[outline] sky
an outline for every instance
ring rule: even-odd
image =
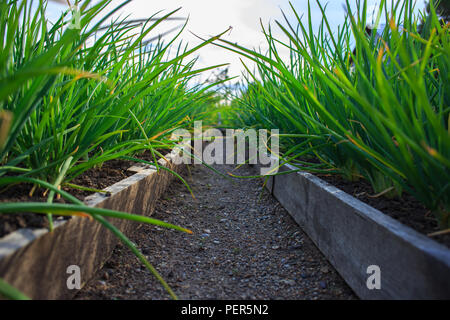
[[[157,1],[148,0],[134,0],[120,11],[120,15],[132,19],[147,18],[156,13],[162,11],[159,16],[181,7],[181,9],[173,16],[189,18],[187,26],[180,38],[188,42],[191,47],[202,42],[194,34],[203,38],[219,34],[232,27],[231,31],[226,33],[222,38],[249,48],[267,48],[260,24],[260,18],[265,27],[269,22],[273,25],[276,20],[283,21],[282,9],[290,21],[295,21],[293,12],[290,7],[288,0],[172,0]],[[209,45],[198,52],[199,59],[196,65],[199,68],[226,63],[229,63],[229,76],[240,76],[243,68],[239,55],[213,45]],[[345,12],[344,8],[345,0],[332,0],[326,1],[322,0],[321,4],[327,4],[327,16],[333,30],[343,23],[345,18]],[[48,11],[49,19],[54,19],[63,11],[67,9],[67,4],[61,4],[49,1]],[[166,21],[147,37],[153,37],[176,26],[183,22]],[[307,13],[308,0],[291,0],[292,5],[300,15]],[[317,28],[322,15],[318,6],[312,1],[312,16],[313,26]],[[369,19],[371,19],[372,13],[379,3],[379,0],[368,0],[369,12]],[[273,33],[278,38],[283,39],[282,31],[278,27],[273,27]],[[417,9],[423,9],[425,0],[417,0]],[[111,8],[123,2],[122,0],[112,0]],[[287,49],[280,53],[287,57]],[[202,79],[208,78],[211,74],[205,74]],[[356,0],[350,0],[351,5],[355,4]]]

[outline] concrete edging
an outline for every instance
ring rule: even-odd
[[[421,234],[311,174],[303,171],[270,177],[266,187],[285,208],[308,235],[359,297],[363,299],[450,299],[450,249]],[[369,290],[366,284],[370,275],[367,268],[373,265],[379,266],[381,273],[381,289]],[[284,172],[297,169],[290,165],[284,165],[279,172]]]
[[[20,229],[0,239],[0,277],[26,294],[33,299],[68,299],[74,296],[77,290],[68,290],[67,285],[68,276],[67,269],[70,265],[80,266],[82,287],[106,261],[119,240],[107,229],[94,220],[77,217],[71,219],[64,221],[56,221],[54,231],[50,234],[47,229]],[[159,198],[167,188],[173,177],[169,172],[161,169],[158,173],[154,168],[143,168],[137,173],[105,189],[112,193],[108,197],[97,193],[85,198],[85,202],[88,206],[111,209],[138,214],[151,215]],[[179,160],[180,154],[179,149],[175,149],[165,157],[168,161],[160,159],[159,163],[179,173],[183,170],[184,166]],[[115,219],[110,221],[123,232],[127,234],[139,224],[135,222]]]

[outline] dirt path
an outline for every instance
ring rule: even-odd
[[[192,176],[188,180],[194,191],[197,201],[193,200],[184,186],[179,182],[174,182],[155,211],[154,217],[189,228],[193,231],[194,235],[143,225],[136,225],[137,230],[131,238],[149,259],[166,280],[180,299],[356,299],[351,290],[314,245],[277,201],[264,190],[261,199],[261,180],[227,180],[202,166],[195,166],[191,168]],[[159,283],[124,246],[119,245],[115,250],[113,256],[97,274],[77,295],[75,299],[166,299],[170,298]],[[243,175],[255,174],[254,168],[246,166],[234,172]],[[232,166],[215,166],[218,170],[225,172],[233,170]]]

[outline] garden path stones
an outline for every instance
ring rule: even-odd
[[[250,179],[226,179],[201,166],[191,166],[191,177],[187,179],[197,197],[195,201],[181,182],[175,180],[157,206],[153,217],[189,228],[193,231],[193,235],[146,225],[136,225],[136,232],[131,237],[176,293],[180,299],[356,299],[355,295],[315,246],[278,202],[266,191],[261,188],[262,181]],[[115,250],[112,257],[90,282],[77,294],[76,299],[169,299],[169,296],[159,283],[124,246],[119,245]],[[216,170],[242,175],[255,175],[254,169],[246,165],[236,170],[231,166],[215,166]]]

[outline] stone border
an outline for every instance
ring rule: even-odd
[[[450,299],[450,250],[444,246],[421,234],[309,173],[297,172],[271,177],[266,187],[285,208],[308,235],[359,297],[363,299]],[[381,289],[369,290],[366,284],[369,276],[367,268],[372,265],[379,265],[381,273]],[[294,166],[284,165],[279,172],[294,170]]]
[[[33,299],[69,299],[75,295],[77,290],[68,290],[67,285],[67,280],[70,275],[66,273],[68,266],[75,265],[80,266],[82,287],[107,260],[119,240],[107,229],[95,221],[86,218],[74,217],[69,220],[55,222],[55,230],[50,234],[47,229],[20,229],[0,239],[0,277],[26,294]],[[85,198],[85,203],[90,206],[140,214],[151,215],[158,200],[172,180],[173,175],[163,169],[158,172],[153,168],[143,167],[137,173],[105,189],[111,192],[110,197],[97,193]],[[179,149],[175,149],[165,157],[168,161],[160,159],[159,163],[179,173],[183,170],[184,166],[178,160],[180,156]],[[127,234],[140,223],[125,220],[111,219],[115,226]]]

